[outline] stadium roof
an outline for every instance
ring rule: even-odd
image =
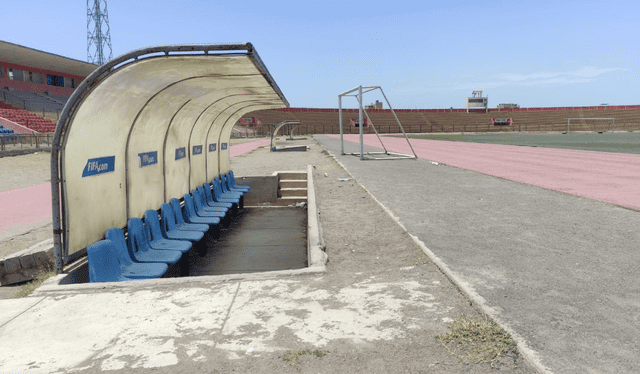
[[[94,64],[42,51],[0,40],[0,60],[21,65],[73,75],[86,77],[99,66]]]

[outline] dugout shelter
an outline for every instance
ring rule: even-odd
[[[103,238],[106,230],[112,227],[125,227],[129,218],[142,218],[147,209],[159,209],[161,204],[182,196],[197,187],[230,170],[229,140],[234,124],[247,113],[258,110],[289,107],[287,101],[251,43],[233,44],[168,45],[139,49],[115,58],[94,71],[76,89],[64,108],[56,129],[51,159],[51,172],[53,223],[57,270],[62,273],[64,265],[83,255],[87,246]]]

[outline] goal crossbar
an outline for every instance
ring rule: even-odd
[[[361,160],[378,160],[401,159],[416,159],[418,158],[401,123],[384,92],[380,86],[360,86],[338,95],[339,107],[339,123],[340,131],[341,155],[350,155],[359,156]],[[363,94],[379,89],[391,111],[413,154],[411,155],[388,151],[381,138],[374,124],[363,105]],[[358,126],[359,130],[360,153],[345,153],[344,148],[342,102],[343,96],[350,96],[354,97],[358,100],[359,114]],[[366,117],[369,124],[373,129],[385,152],[364,152],[363,133],[363,113]],[[365,159],[365,155],[371,156]]]
[[[572,120],[610,120],[612,123],[611,131],[612,133],[614,132],[615,124],[615,118],[583,118],[578,117],[574,118],[564,118],[567,119],[567,128],[566,132],[569,133],[570,129],[570,124]]]

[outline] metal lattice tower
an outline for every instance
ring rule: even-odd
[[[106,62],[112,59],[112,50],[109,24],[107,8],[107,0],[87,0],[87,61],[95,64],[102,65]],[[108,48],[108,55],[105,53]]]

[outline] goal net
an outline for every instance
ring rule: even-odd
[[[598,132],[602,133],[605,132],[613,132],[615,127],[615,118],[567,118],[567,133],[571,132],[582,131]]]

